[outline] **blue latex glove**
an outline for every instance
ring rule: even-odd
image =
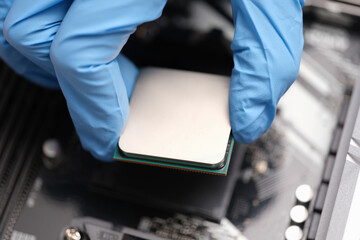
[[[94,0],[39,0],[35,1],[25,0],[4,0],[0,7],[1,21],[7,16],[4,25],[5,40],[1,35],[0,56],[19,73],[40,85],[56,88],[56,77],[67,101],[69,110],[84,148],[88,150],[97,158],[101,160],[110,161],[128,113],[128,98],[132,91],[137,72],[136,67],[119,54],[129,36],[139,24],[159,17],[166,2],[165,0],[123,0],[119,1],[109,0],[98,1]],[[230,94],[230,117],[236,141],[247,142],[254,140],[269,127],[274,117],[276,105],[281,96],[296,78],[303,43],[302,32],[302,19],[301,4],[296,0],[290,0],[286,2],[238,0],[232,2],[236,32],[232,48],[234,52],[234,65]],[[11,10],[7,12],[11,5]]]
[[[59,88],[58,83],[55,76],[46,72],[26,58],[19,52],[10,45],[5,38],[3,34],[3,29],[4,21],[12,4],[13,0],[2,0],[0,3],[0,57],[15,71],[20,75],[41,86],[54,89]]]
[[[99,160],[111,161],[120,134],[126,121],[129,109],[128,101],[135,82],[138,70],[132,63],[120,54],[121,49],[139,24],[156,19],[160,16],[166,1],[162,0],[104,0],[100,1],[96,0],[4,0],[0,3],[1,19],[4,35],[0,37],[1,43],[1,57],[20,74],[43,86],[55,88],[58,83],[67,101],[68,108],[83,147]]]
[[[235,27],[235,35],[232,45],[234,64],[230,88],[229,107],[230,105],[230,119],[234,136],[238,142],[247,143],[251,142],[256,139],[269,128],[275,116],[276,110],[276,106],[280,98],[295,80],[298,74],[303,44],[303,36],[302,7],[305,0],[287,0],[283,1],[273,0],[232,0],[233,15]]]

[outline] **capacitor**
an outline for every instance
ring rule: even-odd
[[[46,157],[51,158],[56,158],[59,154],[60,156],[61,151],[61,147],[59,141],[55,139],[49,139],[44,142],[42,147],[43,153]]]
[[[291,209],[290,214],[291,221],[298,224],[302,224],[303,223],[307,220],[308,216],[308,209],[301,205],[296,205]]]
[[[291,226],[290,226],[286,229],[285,234],[285,239],[288,240],[301,240],[303,236],[303,232],[301,228],[297,226],[293,225]]]
[[[299,186],[298,186],[295,193],[296,198],[297,202],[301,204],[308,205],[313,198],[314,194],[313,190],[310,185],[304,184]]]
[[[42,146],[43,155],[42,159],[44,166],[48,169],[52,169],[56,168],[60,164],[62,160],[61,156],[63,151],[60,143],[57,139],[49,139],[45,141]]]

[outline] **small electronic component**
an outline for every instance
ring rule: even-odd
[[[300,205],[297,205],[293,207],[290,212],[290,217],[293,222],[300,224],[304,223],[307,220],[308,216],[308,211],[305,207]]]
[[[291,226],[290,226],[286,229],[285,234],[285,239],[288,240],[301,240],[303,237],[303,232],[301,228],[297,226],[293,225]]]
[[[120,240],[193,240],[197,239],[206,240],[248,240],[227,218],[222,219],[220,223],[211,222],[198,217],[180,214],[176,214],[172,217],[163,218],[157,217],[150,218],[148,217],[143,217],[141,218],[137,229],[120,225],[114,225],[113,223],[96,218],[88,217],[75,218],[71,220],[70,225],[63,230],[61,236],[61,240],[94,240],[98,239],[107,240],[113,239]]]
[[[147,68],[142,70],[137,80],[130,104],[130,111],[128,121],[120,138],[117,151],[114,156],[115,160],[193,171],[224,175],[226,175],[230,159],[234,141],[231,135],[231,128],[229,118],[228,101],[230,78],[217,75],[159,68]]]
[[[218,223],[211,222],[198,217],[190,216],[182,214],[176,214],[172,217],[165,218],[153,217],[154,218],[143,217],[138,225],[138,229],[143,232],[167,239],[180,240],[192,240],[196,239],[209,240],[214,240],[218,239],[225,240],[248,240],[227,218],[224,218]]]
[[[312,186],[310,186],[306,184],[302,184],[304,185],[300,185],[296,190],[295,194],[296,196],[296,200],[303,204],[309,204],[309,202],[313,199],[314,193],[311,187]]]

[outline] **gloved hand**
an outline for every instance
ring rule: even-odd
[[[119,136],[127,118],[129,107],[128,103],[137,75],[138,70],[130,61],[120,54],[121,49],[139,24],[153,20],[160,16],[167,0],[76,0],[39,0],[35,1],[25,0],[2,0],[0,4],[0,25],[3,29],[4,36],[0,34],[0,56],[18,73],[43,86],[55,88],[59,85],[67,101],[68,108],[83,147],[87,150],[96,158],[106,161],[111,161]]]
[[[276,106],[280,98],[295,80],[298,74],[303,44],[303,34],[302,7],[305,0],[287,0],[283,1],[271,0],[231,0],[232,4],[235,29],[235,34],[232,46],[234,65],[230,88],[229,107],[230,105],[230,119],[233,133],[236,140],[243,143],[248,143],[253,141],[265,132],[270,126],[275,116],[276,110]]]
[[[20,74],[41,85],[53,88],[57,87],[57,80],[66,99],[71,116],[84,148],[90,151],[94,157],[106,161],[110,161],[128,113],[128,99],[134,85],[137,73],[137,68],[119,53],[129,37],[140,23],[153,20],[160,16],[166,0],[123,0],[119,1],[109,0],[98,1],[94,0],[40,0],[36,1],[22,0],[4,0],[0,5],[0,27],[4,25],[5,39],[0,33],[0,56]],[[270,125],[274,117],[277,101],[296,78],[303,43],[302,32],[302,4],[295,0],[290,0],[285,2],[252,0],[232,0],[236,31],[232,48],[234,52],[234,64],[230,93],[230,117],[235,139],[241,142],[250,142],[262,134]]]

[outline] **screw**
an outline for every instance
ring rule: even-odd
[[[70,227],[66,229],[64,235],[64,240],[81,240],[82,238],[80,232],[77,228],[71,227]]]

